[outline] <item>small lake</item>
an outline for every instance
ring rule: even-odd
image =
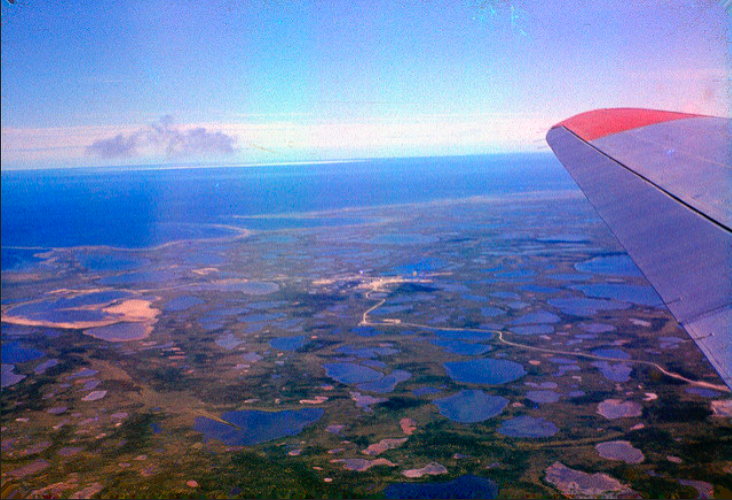
[[[588,298],[559,298],[547,300],[549,304],[560,309],[563,313],[583,317],[592,317],[600,311],[615,310],[624,310],[631,306],[627,303],[619,302],[608,300]]]
[[[254,410],[246,410],[223,413],[222,418],[226,423],[203,417],[196,417],[194,424],[194,429],[203,434],[207,440],[211,439],[218,440],[229,446],[250,446],[298,434],[306,427],[320,420],[324,414],[324,410],[320,408],[307,408],[300,410],[287,410],[276,412],[269,412]]]
[[[578,263],[574,266],[576,270],[585,273],[608,275],[616,276],[629,277],[642,276],[640,271],[629,256],[625,255],[614,255],[610,256],[597,257],[590,260]]]
[[[139,323],[123,322],[101,327],[91,328],[84,331],[85,334],[99,339],[111,342],[121,342],[139,340],[147,337],[147,325],[143,323]]]
[[[381,373],[377,371],[358,364],[348,362],[327,363],[323,365],[327,376],[343,384],[359,384],[371,382],[378,380],[382,377]]]
[[[84,267],[92,271],[123,271],[136,269],[149,263],[148,260],[126,256],[118,254],[101,254],[81,252],[77,252],[74,256],[79,263]]]
[[[510,328],[511,331],[519,335],[541,335],[550,334],[554,332],[554,328],[550,325],[546,324],[536,324],[534,325],[514,326]]]
[[[1,369],[0,378],[0,387],[4,388],[9,387],[23,380],[26,376],[21,374],[15,373],[15,365],[11,364],[2,363],[0,365]]]
[[[511,322],[512,325],[541,324],[548,323],[556,323],[560,321],[560,317],[550,312],[544,311],[537,311],[522,316]]]
[[[620,349],[616,348],[601,348],[590,351],[595,355],[602,357],[617,359],[626,360],[630,359],[630,355],[626,352]]]
[[[632,368],[626,364],[622,363],[613,364],[605,361],[596,361],[591,363],[591,365],[599,369],[602,375],[607,379],[611,381],[620,383],[629,381],[632,372]]]
[[[18,272],[31,270],[37,265],[44,260],[35,256],[35,255],[43,252],[43,250],[37,249],[27,250],[29,249],[23,249],[7,248],[3,247],[1,250],[0,259],[0,268],[4,271],[14,271]]]
[[[483,391],[479,390],[463,390],[453,395],[436,399],[433,402],[437,407],[442,415],[455,422],[466,423],[472,423],[481,422],[500,414],[509,402],[506,398],[490,395]]]
[[[537,390],[535,391],[528,391],[526,394],[526,398],[535,403],[542,404],[550,403],[554,403],[558,401],[560,397],[560,394],[554,391],[548,390]]]
[[[576,285],[571,288],[581,291],[588,297],[606,299],[613,299],[638,305],[655,307],[662,306],[663,302],[652,287],[646,286],[623,284],[613,284],[598,283],[586,285]]]
[[[168,311],[177,312],[184,311],[191,308],[206,303],[203,300],[193,296],[181,296],[173,299],[167,302],[165,306],[165,310]]]
[[[0,350],[1,363],[6,364],[16,364],[34,360],[45,356],[45,353],[32,348],[23,346],[18,341],[14,341],[3,344]]]
[[[84,294],[68,298],[64,297],[53,300],[44,300],[14,307],[8,311],[8,315],[22,317],[30,320],[57,323],[92,322],[107,319],[109,315],[100,310],[78,309],[77,308],[93,306],[101,306],[123,298],[132,296],[132,292],[118,291],[102,291]]]
[[[397,384],[407,380],[411,377],[411,373],[403,370],[394,370],[389,374],[378,380],[357,385],[360,390],[379,393],[388,393],[393,392]]]
[[[275,349],[283,351],[294,351],[305,345],[306,341],[306,337],[303,334],[298,336],[288,337],[280,337],[270,340],[270,346]]]
[[[487,306],[481,308],[481,315],[485,317],[492,317],[504,314],[503,310],[498,308]]]
[[[473,475],[464,475],[450,481],[442,482],[414,483],[397,483],[389,485],[382,492],[385,497],[391,499],[493,499],[497,497],[499,490],[498,486],[493,480]]]
[[[442,259],[436,258],[427,258],[412,263],[400,265],[392,268],[392,272],[402,275],[410,275],[436,271],[443,268],[446,264]]]
[[[445,348],[446,352],[462,355],[479,355],[488,352],[493,348],[489,345],[469,343],[453,339],[434,339],[429,341],[430,343],[437,346]]]
[[[456,381],[461,382],[481,384],[502,384],[516,380],[527,374],[524,368],[521,364],[512,361],[492,358],[485,358],[483,359],[453,362],[447,362],[443,364],[449,377]]]

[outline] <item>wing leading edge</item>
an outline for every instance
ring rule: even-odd
[[[639,109],[621,108],[599,110],[575,116],[552,127],[546,136],[548,144],[678,321],[695,341],[728,386],[732,389],[732,218],[732,119]]]

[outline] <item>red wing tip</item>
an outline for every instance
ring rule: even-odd
[[[591,141],[609,135],[645,126],[663,122],[687,118],[697,117],[701,115],[637,108],[610,108],[590,111],[576,115],[556,124],[551,128],[564,127],[570,130],[586,141]]]

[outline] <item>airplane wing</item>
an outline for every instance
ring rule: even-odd
[[[557,124],[549,130],[546,139],[551,148],[678,321],[695,341],[728,386],[732,389],[732,226],[732,119],[641,109],[619,108],[597,110],[577,115]]]

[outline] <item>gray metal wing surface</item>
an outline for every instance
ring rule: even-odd
[[[701,349],[728,386],[732,389],[732,226],[732,123],[731,119],[631,108],[597,110],[575,116],[552,127],[547,135],[547,142],[677,320]]]

